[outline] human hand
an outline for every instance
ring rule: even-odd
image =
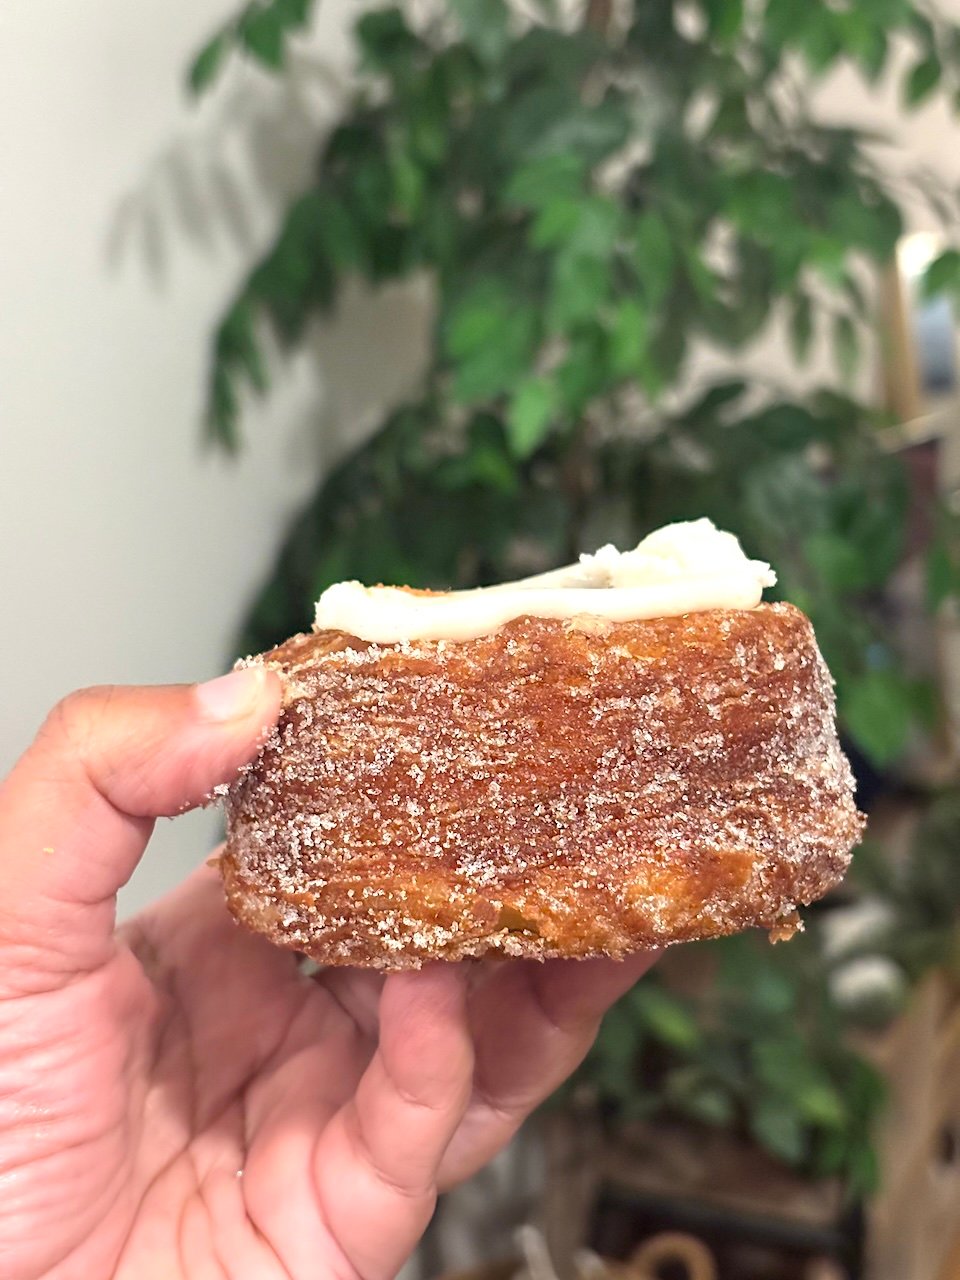
[[[602,1011],[650,965],[650,956],[617,962],[505,962],[490,966],[443,965],[385,978],[370,971],[332,969],[308,979],[292,955],[235,926],[226,911],[216,872],[206,866],[127,926],[115,931],[116,893],[134,871],[158,816],[179,813],[236,773],[278,714],[281,693],[274,675],[253,667],[206,686],[85,691],[62,702],[0,790],[0,1274],[7,1280],[209,1280],[390,1280],[413,1249],[431,1216],[438,1192],[469,1176],[507,1142],[525,1116],[575,1068],[594,1037]]]

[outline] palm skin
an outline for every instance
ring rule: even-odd
[[[387,977],[347,968],[306,977],[295,957],[236,927],[227,915],[215,870],[203,867],[167,898],[118,931],[114,927],[116,894],[143,853],[155,816],[188,808],[249,758],[279,710],[279,687],[265,672],[245,671],[209,687],[89,691],[62,703],[0,791],[0,1274],[8,1280],[209,1280],[390,1280],[415,1247],[441,1191],[470,1175],[503,1146],[529,1111],[575,1067],[593,1039],[602,1012],[648,966],[651,960],[447,965]]]

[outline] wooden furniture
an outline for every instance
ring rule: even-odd
[[[576,1253],[588,1244],[602,1255],[628,1257],[654,1237],[680,1232],[701,1242],[720,1280],[753,1276],[835,1280],[960,1280],[960,989],[939,972],[920,985],[906,1014],[885,1033],[859,1044],[888,1082],[889,1098],[878,1136],[881,1190],[862,1218],[846,1204],[836,1182],[808,1183],[761,1152],[724,1134],[660,1123],[627,1125],[612,1138],[588,1114],[555,1113],[545,1119],[544,1139],[548,1168],[542,1218],[547,1245],[560,1277],[570,1277]],[[778,1269],[778,1255],[795,1261]]]
[[[603,1256],[626,1257],[650,1270],[662,1249],[675,1248],[680,1237],[689,1243],[688,1256],[671,1256],[672,1273],[690,1280],[750,1280],[847,1280],[860,1274],[858,1223],[846,1209],[837,1182],[814,1184],[800,1178],[753,1147],[724,1134],[664,1123],[627,1125],[615,1136],[605,1136],[587,1116],[550,1116],[545,1135],[548,1168],[542,1222],[550,1254],[561,1277],[574,1274],[563,1264],[587,1244]]]
[[[870,1280],[960,1280],[960,993],[953,982],[935,972],[920,986],[906,1016],[899,1020],[885,1036],[866,1047],[887,1081],[890,1093],[878,1140],[881,1189],[869,1209],[867,1243],[867,1274]]]

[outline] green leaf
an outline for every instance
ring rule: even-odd
[[[791,311],[789,326],[789,333],[791,348],[794,358],[798,364],[803,364],[808,359],[813,337],[813,310],[810,296],[804,292],[795,297]]]
[[[763,963],[757,963],[757,958],[754,954],[749,980],[747,995],[751,1007],[767,1017],[788,1014],[796,1006],[797,994],[794,983],[783,973],[774,968],[768,959]]]
[[[651,338],[650,348],[651,360],[645,371],[641,371],[641,381],[650,398],[655,398],[661,389],[679,378],[687,352],[688,336],[682,327],[675,322],[662,323]]]
[[[317,549],[316,561],[311,565],[310,588],[310,597],[318,597],[332,584],[343,579],[350,571],[350,557],[348,545],[336,542]]]
[[[917,9],[913,9],[909,16],[909,25],[911,32],[917,39],[921,47],[927,51],[935,51],[937,46],[935,27],[928,16]]]
[[[210,87],[218,74],[231,42],[229,33],[221,32],[210,40],[198,53],[189,67],[187,78],[188,86],[192,93],[199,95]]]
[[[743,397],[747,389],[747,385],[742,379],[733,379],[713,385],[697,400],[689,405],[680,416],[684,422],[690,425],[700,427],[713,424],[721,411]]]
[[[956,590],[956,582],[949,552],[943,542],[937,542],[930,549],[927,556],[926,573],[926,592],[929,609],[935,613]]]
[[[568,415],[576,419],[592,397],[602,391],[607,381],[607,336],[597,323],[577,330],[569,341],[569,351],[566,358],[556,370],[555,379],[560,402]]]
[[[698,299],[705,309],[712,307],[717,300],[721,285],[719,276],[708,264],[697,250],[693,249],[685,255],[683,263],[684,272]]]
[[[919,725],[930,731],[935,730],[940,721],[942,705],[940,693],[934,680],[922,679],[911,682],[911,699],[914,715]]]
[[[759,1080],[765,1085],[780,1092],[788,1100],[792,1101],[797,1092],[818,1077],[803,1043],[790,1028],[783,1027],[778,1035],[769,1034],[764,1038],[755,1039],[750,1046],[751,1065]]]
[[[741,89],[737,88],[731,92],[725,93],[719,97],[715,113],[707,135],[711,141],[730,138],[740,141],[748,139],[752,136],[753,130],[748,110],[748,101]]]
[[[843,51],[843,41],[837,13],[825,4],[808,5],[808,22],[802,33],[799,43],[806,62],[814,76],[823,75],[839,57]]]
[[[811,1046],[785,1025],[776,1032],[776,1037],[755,1041],[752,1047],[753,1064],[759,1079],[768,1090],[768,1103],[771,1109],[777,1107],[780,1115],[789,1114],[806,1124],[821,1128],[842,1129],[848,1120],[849,1108],[829,1077]]]
[[[449,353],[456,358],[467,355],[496,337],[510,303],[501,288],[491,283],[482,285],[471,291],[453,311],[447,322],[446,347]]]
[[[356,23],[354,33],[365,63],[373,69],[392,74],[409,63],[414,52],[420,47],[420,43],[410,29],[401,10],[395,6],[366,12]]]
[[[860,284],[854,275],[848,273],[844,283],[844,291],[849,300],[854,311],[861,320],[867,319],[869,315],[869,308],[868,303]]]
[[[246,9],[238,25],[238,36],[244,48],[265,67],[275,70],[282,66],[284,55],[284,22],[274,7],[264,8],[254,7]]]
[[[637,380],[650,404],[655,404],[669,382],[669,368],[665,363],[662,342],[662,336],[658,335],[656,349],[652,343],[648,356],[640,362],[640,366],[637,371]],[[678,361],[678,370],[685,354],[685,344],[680,340],[676,345],[678,349],[674,353]]]
[[[664,299],[672,280],[674,265],[674,250],[672,237],[665,221],[656,211],[648,210],[638,219],[634,234],[634,260],[638,278],[651,305],[655,307]]]
[[[733,1100],[729,1094],[718,1086],[705,1085],[686,1094],[682,1104],[685,1114],[694,1120],[704,1124],[726,1129],[732,1127],[735,1122],[735,1109]]]
[[[320,198],[317,209],[317,235],[319,243],[326,251],[332,263],[338,268],[345,269],[360,267],[365,257],[365,247],[358,222],[344,205],[333,196],[323,193]]]
[[[736,39],[742,27],[744,18],[744,0],[701,0],[707,22],[707,29],[710,37],[722,45],[729,45]]]
[[[571,253],[586,257],[605,259],[610,257],[618,241],[621,222],[621,209],[619,204],[611,198],[600,196],[590,196],[580,202],[577,224],[569,240],[568,248]]]
[[[764,33],[776,48],[791,44],[796,44],[803,36],[810,23],[810,6],[799,4],[794,0],[767,0],[764,16]]]
[[[898,209],[886,196],[875,191],[853,189],[840,193],[830,201],[828,208],[829,227],[827,233],[846,249],[861,248],[878,262],[887,263],[893,254],[902,230],[902,220]],[[842,287],[847,288],[849,272],[845,271],[839,282]]]
[[[513,387],[528,371],[535,347],[537,332],[537,313],[530,307],[519,304],[503,288],[492,282],[486,282],[469,293],[454,310],[444,326],[446,349],[455,364],[454,395],[460,403],[474,403],[497,395]]]
[[[337,283],[321,238],[321,222],[325,200],[324,193],[314,188],[301,196],[291,205],[274,246],[249,276],[248,293],[266,307],[281,336],[289,342],[301,336],[307,319],[312,312],[326,310],[333,301]]]
[[[390,157],[390,168],[394,201],[398,210],[406,219],[414,219],[422,208],[426,185],[423,169],[403,150],[395,148]]]
[[[875,21],[887,28],[903,25],[909,18],[914,9],[914,0],[870,0],[870,8]]]
[[[236,382],[241,375],[261,394],[268,389],[268,377],[254,332],[254,318],[249,300],[242,296],[224,316],[214,336],[214,354],[206,416],[207,429],[211,439],[232,453],[240,444],[237,426],[239,411]]]
[[[809,456],[805,461],[802,455],[814,440],[831,440],[835,433],[833,424],[820,419],[805,406],[786,402],[775,402],[743,421],[741,425],[749,430],[749,436],[779,455],[772,463],[780,471],[781,497],[783,501],[797,504],[798,516],[806,509],[805,518],[798,520],[798,527],[807,527],[816,522],[825,497],[823,489],[811,470]],[[748,437],[748,449],[753,444]]]
[[[693,1014],[681,1000],[652,983],[646,983],[634,988],[631,997],[631,1006],[638,1014],[649,1031],[666,1045],[679,1051],[690,1051],[697,1047],[701,1040],[701,1031]]]
[[[673,1068],[667,1073],[660,1090],[671,1108],[701,1123],[725,1127],[732,1125],[735,1120],[734,1102],[728,1090],[711,1078],[704,1067],[696,1063]]]
[[[794,186],[786,177],[770,171],[758,170],[736,175],[731,179],[727,207],[728,214],[732,222],[745,232],[762,237],[766,241],[775,242],[783,236],[785,228],[792,227],[796,219]]]
[[[406,111],[411,150],[430,167],[442,162],[446,155],[451,141],[450,120],[450,109],[445,87],[439,77],[434,75],[429,77],[424,85],[409,103]]]
[[[190,65],[187,76],[188,85],[193,93],[200,94],[213,83],[228,53],[235,44],[243,48],[260,63],[274,70],[282,65],[284,54],[284,38],[287,33],[306,25],[312,12],[313,0],[249,0],[237,18],[229,22],[203,46]]]
[[[227,314],[219,326],[215,339],[215,343],[218,359],[222,362],[232,364],[242,369],[256,390],[263,392],[267,389],[267,376],[253,332],[253,317],[249,303],[240,300]]]
[[[601,1087],[609,1096],[626,1102],[637,1095],[636,1062],[640,1041],[639,1031],[624,1002],[620,1002],[612,1007],[604,1016],[596,1042],[591,1054],[590,1065]]]
[[[833,236],[821,235],[813,238],[809,252],[810,263],[830,286],[836,289],[842,289],[847,275],[848,246]]]
[[[833,328],[833,336],[834,354],[838,370],[845,382],[850,382],[855,375],[859,364],[860,349],[857,331],[852,319],[846,313],[834,317]]]
[[[566,244],[574,234],[580,219],[580,201],[567,196],[558,196],[545,205],[540,211],[531,226],[530,241],[533,247],[542,249]]]
[[[749,1116],[749,1128],[754,1139],[766,1150],[793,1167],[801,1163],[806,1153],[806,1145],[804,1129],[799,1117],[781,1099],[764,1097],[754,1105]]]
[[[847,684],[841,712],[847,728],[860,747],[875,764],[881,767],[890,764],[905,747],[913,719],[914,706],[909,686],[902,677],[891,671],[875,671],[856,678]]]
[[[870,581],[869,569],[859,548],[846,537],[832,530],[822,530],[809,535],[803,542],[803,551],[807,560],[830,590],[836,592],[852,592],[863,589]]]
[[[289,30],[306,26],[311,16],[314,0],[272,0],[273,7],[278,14],[283,25]]]
[[[537,449],[548,433],[556,411],[556,393],[554,385],[546,378],[536,377],[520,383],[511,401],[506,423],[508,437],[512,452],[519,458],[526,458]]]
[[[584,163],[578,155],[567,153],[557,153],[528,162],[515,171],[505,188],[504,197],[509,204],[532,210],[540,210],[559,198],[565,198],[573,202],[583,195]]]
[[[577,88],[589,68],[595,65],[599,50],[597,39],[586,32],[579,32],[573,38],[564,31],[554,30],[534,24],[512,41],[504,58],[504,74],[524,92],[530,84],[553,80],[573,91],[573,97],[577,96]]]
[[[595,258],[563,253],[557,259],[553,272],[546,321],[548,329],[553,332],[560,332],[595,316],[606,297],[610,286],[610,270],[606,264]]]
[[[860,67],[869,83],[875,83],[885,68],[889,51],[887,31],[883,23],[878,21],[875,13],[865,5],[856,4],[845,10],[837,10],[835,17],[835,23],[844,49]]]
[[[518,494],[520,486],[515,462],[507,451],[502,424],[490,414],[480,413],[472,420],[464,453],[439,461],[425,452],[416,469],[431,474],[442,488],[460,490],[473,486],[485,486],[511,498]]]
[[[509,41],[508,10],[503,0],[450,0],[450,7],[458,19],[466,41],[483,61],[494,63],[500,59]]]
[[[628,376],[635,373],[646,355],[650,330],[650,312],[636,299],[628,298],[620,302],[615,311],[610,333],[609,362],[613,376]]]
[[[869,1144],[864,1143],[851,1150],[848,1171],[848,1178],[851,1196],[867,1199],[877,1189],[880,1179],[880,1173],[877,1155]]]
[[[942,66],[936,53],[930,53],[915,64],[904,81],[903,94],[904,104],[909,107],[916,107],[930,96],[938,86],[942,73]]]
[[[868,83],[875,84],[881,77],[886,67],[889,55],[889,42],[886,31],[881,26],[875,26],[871,29],[869,40],[860,50],[858,56]]]
[[[596,105],[585,105],[571,88],[548,82],[545,86],[529,93],[515,104],[504,125],[500,138],[500,152],[506,156],[516,155],[520,159],[534,159],[562,153],[578,155],[586,165],[592,166],[621,147],[629,135],[630,120],[623,102],[617,96],[609,96]]]
[[[205,415],[206,428],[209,439],[229,453],[236,453],[239,448],[239,435],[237,427],[238,407],[236,395],[232,379],[225,365],[214,362]]]
[[[847,1121],[847,1109],[837,1090],[825,1081],[810,1081],[798,1093],[796,1100],[799,1111],[808,1122],[825,1128],[842,1129]]]
[[[950,248],[943,252],[929,264],[924,274],[921,291],[924,299],[931,299],[945,293],[956,293],[960,298],[960,251]]]

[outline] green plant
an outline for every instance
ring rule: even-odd
[[[685,374],[690,353],[701,342],[737,351],[776,319],[785,323],[796,359],[803,362],[817,337],[832,345],[841,383],[855,371],[870,314],[868,266],[889,261],[902,224],[895,193],[858,129],[813,118],[804,84],[846,61],[871,81],[887,74],[895,40],[912,50],[901,88],[906,108],[948,92],[960,104],[960,29],[932,9],[901,0],[799,5],[790,0],[642,0],[612,35],[608,0],[591,0],[579,27],[557,16],[548,0],[522,19],[501,0],[451,0],[450,10],[416,26],[397,7],[369,11],[355,25],[360,62],[356,92],[339,125],[318,144],[317,179],[290,207],[273,245],[249,273],[214,335],[207,420],[212,439],[236,449],[243,389],[265,390],[270,377],[261,350],[262,325],[288,344],[300,342],[312,320],[334,308],[343,281],[357,275],[375,284],[427,270],[438,303],[430,361],[419,398],[394,412],[370,441],[329,475],[291,530],[243,637],[246,648],[263,647],[306,624],[310,600],[343,575],[429,586],[469,585],[559,561],[610,537],[626,542],[666,519],[708,513],[779,568],[782,594],[810,612],[837,683],[842,720],[849,735],[880,765],[894,759],[929,695],[905,676],[887,640],[878,598],[901,553],[906,493],[901,467],[877,445],[877,415],[835,389],[802,400],[740,379],[692,389]],[[232,50],[281,70],[288,37],[308,23],[312,0],[253,0],[212,37],[189,69],[194,90],[207,88]],[[943,541],[931,566],[932,591],[951,593],[958,580],[957,554]],[[960,293],[960,254],[948,249],[929,269],[928,286]],[[958,207],[926,181],[924,190],[948,222]]]
[[[861,954],[885,956],[899,966],[909,980],[918,981],[931,967],[940,966],[960,981],[960,789],[953,787],[934,795],[919,818],[906,855],[896,860],[873,841],[868,841],[858,856],[854,877],[860,890],[886,909],[886,920],[863,941]]]
[[[578,24],[542,0],[517,13],[500,0],[453,0],[420,23],[393,7],[365,13],[354,28],[359,60],[355,92],[338,125],[317,144],[316,178],[287,211],[273,244],[245,277],[213,337],[207,415],[209,438],[236,450],[247,394],[269,388],[264,331],[295,347],[353,276],[374,285],[427,272],[436,300],[430,358],[418,395],[390,412],[373,437],[332,470],[295,520],[241,638],[245,651],[264,648],[308,624],[310,604],[329,583],[346,577],[423,586],[469,586],[551,566],[610,539],[624,546],[666,520],[709,514],[780,571],[779,593],[810,613],[836,682],[845,733],[879,766],[893,761],[931,700],[894,653],[885,627],[883,588],[902,555],[908,494],[902,465],[880,442],[882,419],[849,391],[872,323],[872,273],[891,259],[902,224],[896,191],[863,130],[813,117],[807,84],[846,63],[872,81],[894,73],[893,46],[910,52],[901,81],[905,110],[946,94],[960,111],[960,30],[925,2],[870,0],[803,4],[793,0],[638,0],[614,22],[610,0],[590,0]],[[873,1073],[843,1046],[815,940],[791,944],[788,961],[750,940],[728,943],[717,989],[700,1006],[683,1004],[654,981],[636,990],[606,1025],[587,1070],[609,1105],[633,1110],[652,1107],[739,1129],[809,1174],[839,1172],[855,1190],[873,1179],[868,1129],[879,1099]],[[797,363],[826,342],[836,357],[836,384],[799,398],[760,378],[690,379],[691,354],[704,344],[738,353],[773,322],[782,326]],[[206,90],[232,53],[282,71],[288,38],[309,22],[312,0],[252,0],[211,37],[188,72],[194,91]],[[960,587],[960,538],[946,513],[929,564],[931,606]],[[950,248],[930,266],[927,288],[960,296],[960,253]],[[918,186],[950,227],[960,202],[930,179]]]
[[[703,985],[696,996],[679,995],[654,974],[631,991],[608,1015],[602,1032],[572,1087],[588,1086],[610,1119],[680,1118],[690,1123],[733,1131],[809,1177],[839,1176],[851,1197],[871,1191],[877,1182],[871,1130],[885,1095],[880,1079],[867,1061],[845,1044],[843,1019],[829,991],[829,970],[814,926],[788,948],[771,951],[766,940],[750,934],[702,946],[718,965],[715,979]]]
[[[852,961],[881,958],[893,964],[906,980],[881,1002],[880,1026],[898,1013],[907,981],[917,982],[935,966],[960,977],[960,790],[949,789],[936,796],[922,814],[905,856],[892,862],[888,851],[869,841],[858,857],[853,879],[856,889],[883,910],[855,942],[840,949],[823,945],[824,914],[812,917],[805,932],[787,947],[770,948],[765,939],[752,934],[701,945],[701,952],[715,961],[716,977],[700,984],[696,995],[684,995],[654,973],[625,997],[606,1018],[603,1031],[570,1088],[588,1088],[611,1120],[679,1118],[694,1124],[730,1130],[811,1177],[839,1176],[851,1196],[873,1190],[877,1174],[871,1131],[885,1097],[877,1072],[849,1043],[852,1024],[873,1030],[878,1022],[872,1001],[859,1009],[837,998],[835,980]]]
[[[696,1124],[721,1127],[753,1140],[775,1156],[812,1177],[839,1175],[851,1195],[872,1191],[876,1177],[871,1130],[883,1101],[883,1087],[873,1068],[849,1043],[852,1026],[872,1031],[900,1013],[907,988],[937,967],[960,979],[960,790],[953,788],[934,796],[921,814],[905,855],[892,861],[889,851],[869,840],[860,852],[851,882],[880,911],[843,947],[823,945],[825,913],[815,915],[792,945],[771,950],[765,939],[752,934],[701,945],[716,964],[716,979],[701,984],[697,996],[684,996],[653,974],[616,1005],[572,1087],[587,1086],[608,1115],[615,1119],[678,1117]],[[854,1005],[837,995],[837,981],[847,966],[862,959],[887,961],[903,979],[878,1000],[875,994]]]

